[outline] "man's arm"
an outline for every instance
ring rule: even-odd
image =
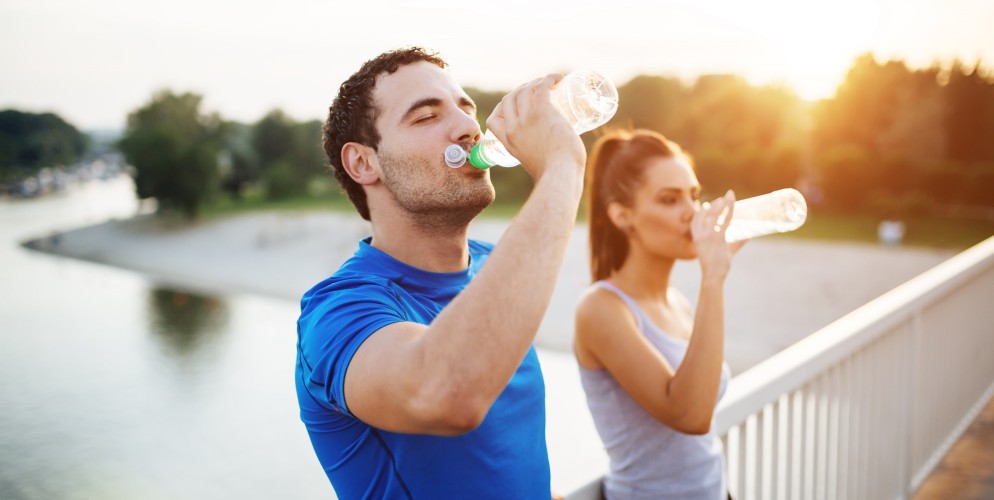
[[[429,326],[401,322],[382,328],[367,339],[358,349],[347,369],[344,392],[350,412],[370,425],[395,432],[455,435],[477,428],[518,367],[534,339],[548,305],[572,230],[582,191],[586,151],[576,133],[549,102],[549,90],[559,78],[551,76],[526,84],[505,97],[488,120],[488,126],[537,180],[531,195],[494,249],[477,277],[455,298]]]

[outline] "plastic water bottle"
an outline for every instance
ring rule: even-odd
[[[804,197],[795,189],[788,188],[775,191],[762,195],[741,200],[735,202],[733,215],[725,234],[726,241],[731,242],[776,233],[788,232],[796,229],[805,223],[807,212],[807,207]]]
[[[551,102],[567,119],[577,134],[589,131],[605,123],[613,117],[618,108],[618,96],[617,89],[611,81],[595,72],[587,70],[579,70],[567,74],[551,92]],[[469,163],[480,169],[487,169],[496,165],[507,167],[517,166],[521,163],[509,153],[492,132],[488,130],[481,141],[468,154]],[[467,154],[459,145],[452,145],[445,150],[445,161],[451,167],[458,167],[464,165]]]

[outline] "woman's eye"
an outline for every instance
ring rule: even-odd
[[[429,115],[416,119],[414,123],[421,123],[426,122],[434,118],[436,116],[432,115]]]

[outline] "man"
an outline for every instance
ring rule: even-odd
[[[496,196],[488,173],[468,166],[452,170],[443,161],[444,148],[454,143],[468,149],[481,139],[475,104],[447,72],[441,58],[418,47],[387,52],[367,62],[343,84],[330,109],[323,142],[335,174],[362,217],[370,221],[372,233],[334,275],[304,294],[298,326],[297,391],[303,420],[320,461],[340,498],[550,498],[550,476],[545,437],[544,383],[532,343],[553,291],[581,196],[586,152],[575,132],[549,102],[549,91],[560,77],[552,75],[529,82],[504,97],[486,123],[535,179],[534,191],[496,246],[467,239],[469,222]]]

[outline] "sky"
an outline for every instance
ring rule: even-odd
[[[603,73],[620,86],[638,74],[679,77],[690,84],[699,74],[737,73],[755,85],[787,85],[807,100],[830,97],[856,56],[871,51],[881,61],[899,58],[916,68],[958,59],[994,68],[994,0],[533,0],[446,1],[402,0],[323,1],[319,0],[170,0],[0,0],[0,109],[56,113],[82,130],[123,128],[128,113],[147,103],[157,89],[203,94],[205,112],[218,112],[225,118],[251,124],[276,107],[298,120],[322,119],[341,82],[378,52],[415,44],[438,51],[459,83],[486,90],[507,90],[541,75],[586,67]]]

